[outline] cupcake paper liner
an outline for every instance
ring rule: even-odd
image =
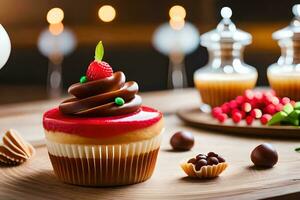
[[[195,167],[196,166],[191,163],[184,162],[180,165],[183,170],[189,177],[200,178],[213,178],[219,176],[228,166],[228,164],[226,162],[217,164],[218,165],[211,165],[200,167],[202,168],[198,171],[196,171]]]
[[[70,144],[65,144],[57,143],[47,140],[47,146],[50,158],[54,171],[58,178],[64,182],[78,185],[93,186],[108,186],[132,184],[144,181],[151,177],[154,169],[161,140],[161,134],[151,139],[127,144],[105,145],[92,145]]]

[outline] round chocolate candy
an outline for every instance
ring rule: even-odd
[[[277,162],[278,160],[278,156],[277,152],[274,147],[271,144],[265,143],[258,146],[252,151],[251,155],[251,159],[255,166],[260,167],[270,168],[274,166]]]
[[[191,158],[188,162],[189,163],[196,164],[197,160],[195,158]]]
[[[196,171],[199,171],[202,167],[207,166],[218,165],[220,163],[226,162],[224,161],[226,160],[217,154],[213,152],[209,152],[207,155],[203,154],[199,154],[195,157],[188,160],[188,163],[194,164]]]
[[[205,159],[206,161],[207,157],[205,154],[199,154],[196,156],[196,160]]]
[[[217,154],[213,152],[210,152],[206,155],[209,157],[218,157],[218,154]]]
[[[219,163],[225,162],[225,159],[223,157],[219,156],[217,156],[217,160],[218,158]]]
[[[186,151],[191,149],[194,145],[194,135],[193,137],[192,133],[184,131],[178,131],[180,132],[176,132],[171,138],[170,143],[174,150],[181,151]]]
[[[202,167],[207,165],[208,164],[207,160],[203,159],[201,159],[197,161],[195,165],[196,172],[197,170],[198,172],[201,168]]]
[[[217,158],[215,157],[208,157],[207,160],[207,164],[210,165],[217,165],[219,162]]]

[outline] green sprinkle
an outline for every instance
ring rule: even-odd
[[[118,97],[116,98],[115,99],[115,103],[117,106],[121,106],[124,105],[125,102],[123,98],[119,97]]]
[[[80,79],[80,83],[86,83],[87,81],[87,77],[86,76],[82,76]]]
[[[299,153],[300,153],[300,147],[296,148],[295,147],[295,151]]]
[[[99,62],[102,60],[104,53],[104,48],[101,40],[97,45],[95,51],[95,60]]]

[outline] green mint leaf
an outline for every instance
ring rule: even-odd
[[[300,147],[296,148],[295,147],[295,151],[299,153],[300,153]]]
[[[99,62],[103,60],[102,59],[104,54],[104,48],[102,44],[102,41],[100,41],[97,45],[95,51],[95,60]]]
[[[272,116],[271,120],[266,124],[269,125],[273,125],[278,124],[278,123],[283,121],[283,120],[287,118],[288,114],[285,112],[282,111],[278,112]]]

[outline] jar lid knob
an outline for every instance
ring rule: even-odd
[[[222,18],[226,19],[230,19],[232,15],[232,10],[228,7],[223,7],[221,10],[221,14]]]
[[[292,11],[295,17],[300,17],[300,4],[297,4],[293,6]]]
[[[235,24],[231,21],[232,12],[231,8],[227,7],[223,7],[220,12],[222,19],[219,23],[215,29],[203,34],[201,37],[201,43],[202,45],[207,47],[217,43],[233,43],[237,44],[238,43],[244,46],[250,44],[252,39],[251,35],[237,28],[236,28]]]

